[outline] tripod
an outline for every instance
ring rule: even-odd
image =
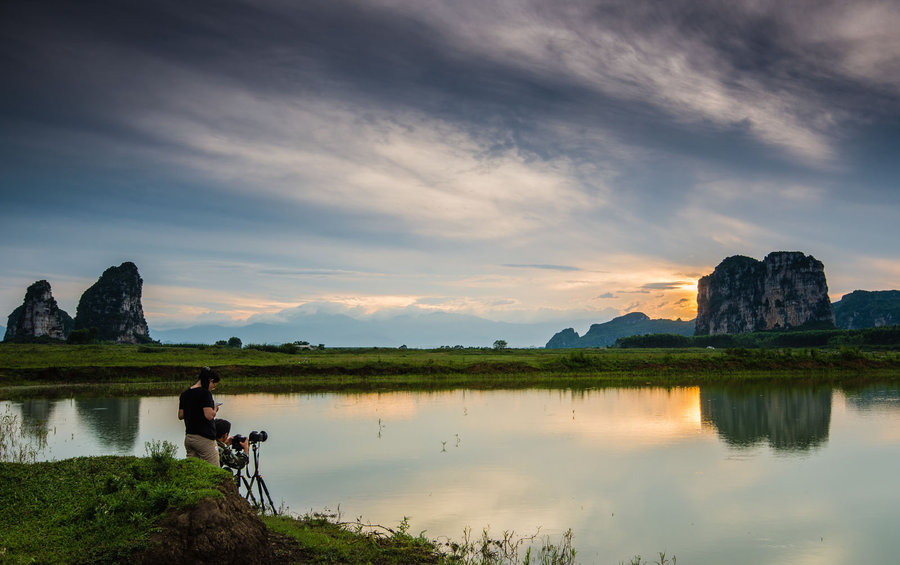
[[[245,497],[255,506],[261,506],[265,513],[265,505],[266,499],[271,509],[273,514],[277,516],[277,512],[267,487],[263,478],[259,473],[259,442],[255,442],[250,445],[252,445],[253,462],[254,468],[253,473],[249,477],[241,475],[243,471],[239,470],[237,475],[240,485],[241,481],[247,490]],[[258,503],[252,491],[255,484],[259,497]],[[265,493],[265,499],[262,497]]]

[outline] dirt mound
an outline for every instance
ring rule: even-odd
[[[148,549],[130,559],[129,563],[144,565],[163,563],[185,563],[225,565],[269,562],[273,560],[273,552],[270,544],[268,530],[245,499],[241,497],[235,484],[226,479],[220,488],[225,497],[204,499],[195,505],[170,514],[160,523],[161,530],[153,535]]]

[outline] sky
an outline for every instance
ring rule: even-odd
[[[871,0],[806,2],[682,0],[645,1],[335,0],[98,1],[8,0],[0,6],[0,320],[22,303],[27,285],[46,278],[60,307],[74,316],[79,297],[108,267],[132,260],[143,276],[143,308],[151,330],[271,319],[281,312],[334,312],[366,317],[445,311],[510,322],[605,320],[629,312],[686,320],[696,316],[696,281],[729,255],[763,258],[771,251],[802,251],[823,261],[832,300],[854,290],[900,289],[900,186],[900,2]]]

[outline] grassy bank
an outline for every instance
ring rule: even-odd
[[[153,346],[12,344],[0,343],[0,398],[39,396],[65,396],[75,394],[158,395],[176,394],[195,379],[199,366],[213,366],[224,378],[220,393],[257,391],[286,392],[515,388],[532,387],[565,388],[656,385],[673,386],[752,381],[851,383],[896,380],[900,374],[900,352],[882,350],[793,348],[771,349],[630,349],[552,350],[543,349],[505,350],[475,349],[410,350],[390,349],[332,349],[286,353],[212,346],[184,347]]]
[[[224,472],[202,461],[124,457],[82,457],[63,461],[40,463],[0,463],[0,556],[1,563],[31,563],[119,562],[134,552],[145,548],[158,521],[167,510],[193,504],[202,498],[222,496],[216,485],[222,481]]]
[[[174,544],[180,532],[174,525],[196,522],[197,512],[191,509],[206,499],[230,498],[232,505],[240,503],[250,512],[235,490],[229,490],[230,474],[199,460],[177,460],[157,451],[149,457],[84,457],[60,461],[35,463],[0,463],[0,563],[114,563],[157,562],[154,546]],[[223,528],[221,520],[229,517],[206,514],[200,528],[215,530],[222,544],[220,562],[252,562],[253,556],[264,556],[270,564],[345,564],[368,563],[376,565],[456,564],[491,565],[530,563],[561,565],[575,563],[570,536],[564,537],[562,545],[528,538],[491,540],[486,536],[472,540],[437,542],[422,535],[410,535],[405,518],[395,527],[372,526],[358,522],[343,524],[336,517],[319,514],[303,516],[262,516],[268,539],[254,540],[240,533],[250,519],[242,515]],[[170,562],[193,562],[193,555],[173,553],[165,554]],[[246,553],[242,558],[234,554],[236,547]],[[193,550],[189,541],[184,551]],[[190,517],[177,520],[179,514]]]

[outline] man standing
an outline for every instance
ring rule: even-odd
[[[219,466],[219,456],[216,443],[216,431],[214,421],[218,408],[213,398],[212,393],[220,379],[218,375],[208,367],[203,367],[201,371],[197,382],[181,394],[179,400],[178,418],[184,421],[186,433],[184,442],[187,457],[196,457],[207,461],[214,465]]]

